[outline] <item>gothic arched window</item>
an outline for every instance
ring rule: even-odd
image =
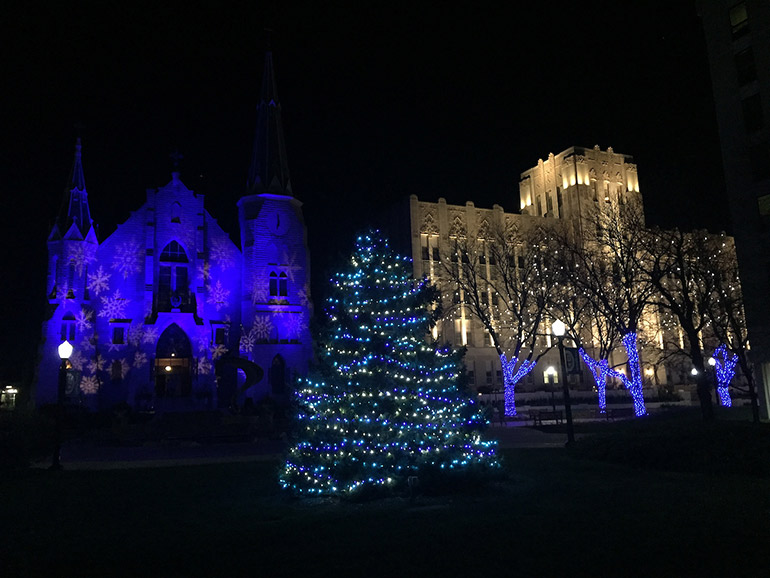
[[[170,311],[175,308],[185,312],[191,307],[191,301],[189,287],[189,275],[188,266],[189,260],[183,247],[176,241],[171,241],[163,250],[159,258],[157,303],[158,311]]]

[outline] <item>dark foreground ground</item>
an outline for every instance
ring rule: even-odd
[[[354,503],[333,500],[293,501],[279,493],[275,480],[279,461],[264,455],[247,462],[99,470],[18,469],[1,473],[0,489],[0,567],[3,576],[293,576],[678,576],[765,577],[770,575],[770,479],[761,473],[738,474],[700,467],[699,449],[690,438],[684,441],[681,472],[659,471],[666,463],[649,464],[650,446],[663,444],[651,439],[668,428],[669,438],[686,437],[677,426],[655,426],[645,434],[623,425],[611,432],[613,440],[640,438],[640,449],[627,442],[628,464],[609,463],[619,448],[586,438],[575,447],[512,448],[503,450],[508,479],[459,493]],[[675,460],[675,439],[655,454]]]

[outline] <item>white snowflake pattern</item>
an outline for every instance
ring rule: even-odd
[[[305,307],[309,307],[311,303],[310,298],[310,292],[309,288],[306,284],[305,287],[298,291],[298,296],[299,304]]]
[[[102,371],[105,365],[105,360],[100,355],[96,354],[91,358],[88,361],[86,365],[86,370],[90,373],[95,374],[99,371]]]
[[[61,287],[57,287],[56,298],[64,305],[73,300],[74,298],[74,292],[70,289],[68,284],[64,283]]]
[[[136,352],[134,357],[133,364],[133,368],[140,369],[145,366],[148,362],[147,355],[142,352]]]
[[[94,348],[94,345],[93,340],[87,337],[84,337],[81,341],[78,349],[82,351],[89,351]]]
[[[93,311],[88,309],[85,307],[81,307],[81,309],[75,316],[75,323],[78,331],[82,333],[91,328],[94,315]]]
[[[154,327],[145,327],[142,338],[142,342],[146,344],[153,344],[157,342],[158,338],[158,328]]]
[[[68,246],[67,255],[69,262],[73,264],[79,276],[82,276],[89,264],[96,261],[95,250],[95,246],[89,244],[79,243],[75,246]]]
[[[217,280],[213,286],[209,286],[208,291],[208,297],[207,302],[215,306],[216,310],[219,311],[222,307],[226,307],[228,304],[227,300],[230,293],[230,291],[222,286],[221,281]]]
[[[128,362],[125,358],[120,358],[122,359],[116,360],[120,363],[121,369],[120,368],[121,374],[121,379],[125,379],[130,371],[131,367]]]
[[[289,255],[288,253],[284,253],[283,256],[284,268],[288,276],[292,283],[296,282],[295,281],[295,275],[302,270],[302,266],[300,266],[297,262],[296,252]]]
[[[223,356],[228,352],[228,348],[223,344],[219,344],[210,348],[212,360],[216,360]]]
[[[302,313],[296,314],[287,314],[283,323],[289,337],[293,339],[299,339],[307,327],[304,321],[304,317]]]
[[[268,284],[266,279],[261,275],[255,275],[251,285],[251,300],[253,305],[261,303],[267,303],[269,298],[268,291]]]
[[[88,289],[97,296],[101,293],[109,290],[109,281],[111,274],[104,271],[103,267],[100,265],[96,272],[88,274]]]
[[[127,335],[127,341],[133,346],[138,347],[142,343],[145,331],[141,324],[131,324],[128,330]]]
[[[85,359],[81,352],[82,351],[75,351],[69,359],[70,364],[74,370],[82,372],[84,367]]]
[[[141,245],[133,239],[120,245],[116,249],[112,265],[112,268],[122,275],[126,279],[131,275],[141,272]]]
[[[253,323],[252,330],[256,340],[268,340],[273,329],[273,324],[271,319],[267,314],[262,316],[256,316]]]
[[[125,344],[113,343],[111,342],[107,344],[108,351],[112,352],[119,351],[125,347]]]
[[[256,338],[253,331],[245,332],[244,328],[241,325],[241,336],[239,342],[239,351],[245,353],[251,353],[254,347],[256,340]]]
[[[198,336],[197,343],[199,352],[207,352],[210,344],[210,339],[207,333],[203,332]]]
[[[98,315],[100,317],[111,319],[120,319],[125,318],[125,309],[130,300],[121,296],[119,289],[116,289],[112,297],[107,296],[101,297],[102,304],[102,308]]]
[[[99,389],[99,382],[96,376],[88,376],[81,379],[80,387],[81,391],[85,394],[94,394],[98,393]]]
[[[196,276],[197,282],[199,286],[204,286],[208,284],[210,277],[210,263],[207,261],[199,260],[196,270]]]
[[[211,372],[212,367],[211,363],[207,357],[199,357],[198,360],[198,373],[201,375],[207,375]]]
[[[234,261],[230,245],[227,239],[214,238],[211,243],[209,253],[211,261],[216,264],[221,271],[224,271],[230,268],[234,265]]]

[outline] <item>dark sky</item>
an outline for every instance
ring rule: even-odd
[[[5,46],[0,57],[3,86],[0,158],[3,241],[14,249],[5,254],[7,275],[2,287],[1,376],[22,377],[29,372],[43,315],[46,237],[61,202],[77,134],[82,135],[84,169],[92,214],[103,238],[144,203],[146,188],[165,185],[170,179],[169,153],[177,148],[183,153],[182,178],[189,188],[206,194],[206,208],[237,241],[236,204],[244,189],[252,143],[268,26],[274,30],[271,39],[294,193],[304,203],[314,277],[318,277],[350,246],[352,235],[396,201],[414,193],[424,200],[471,201],[485,208],[496,202],[511,212],[518,208],[518,176],[540,159],[574,145],[608,147],[636,158],[649,222],[667,227],[729,229],[722,201],[723,184],[704,42],[693,1],[654,0],[643,2],[509,2],[495,9],[476,2],[252,2],[238,8],[212,2],[200,8],[189,2],[55,4],[18,9],[0,24]]]

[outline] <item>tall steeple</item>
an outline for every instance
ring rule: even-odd
[[[81,139],[77,138],[73,163],[59,216],[50,237],[76,238],[85,239],[92,230],[93,224],[90,213],[82,165],[81,150]]]
[[[252,158],[247,184],[248,194],[269,193],[292,196],[292,192],[281,120],[281,107],[278,98],[271,51],[267,49],[265,56],[265,62],[263,76],[261,98],[257,108],[258,113],[255,138]]]

